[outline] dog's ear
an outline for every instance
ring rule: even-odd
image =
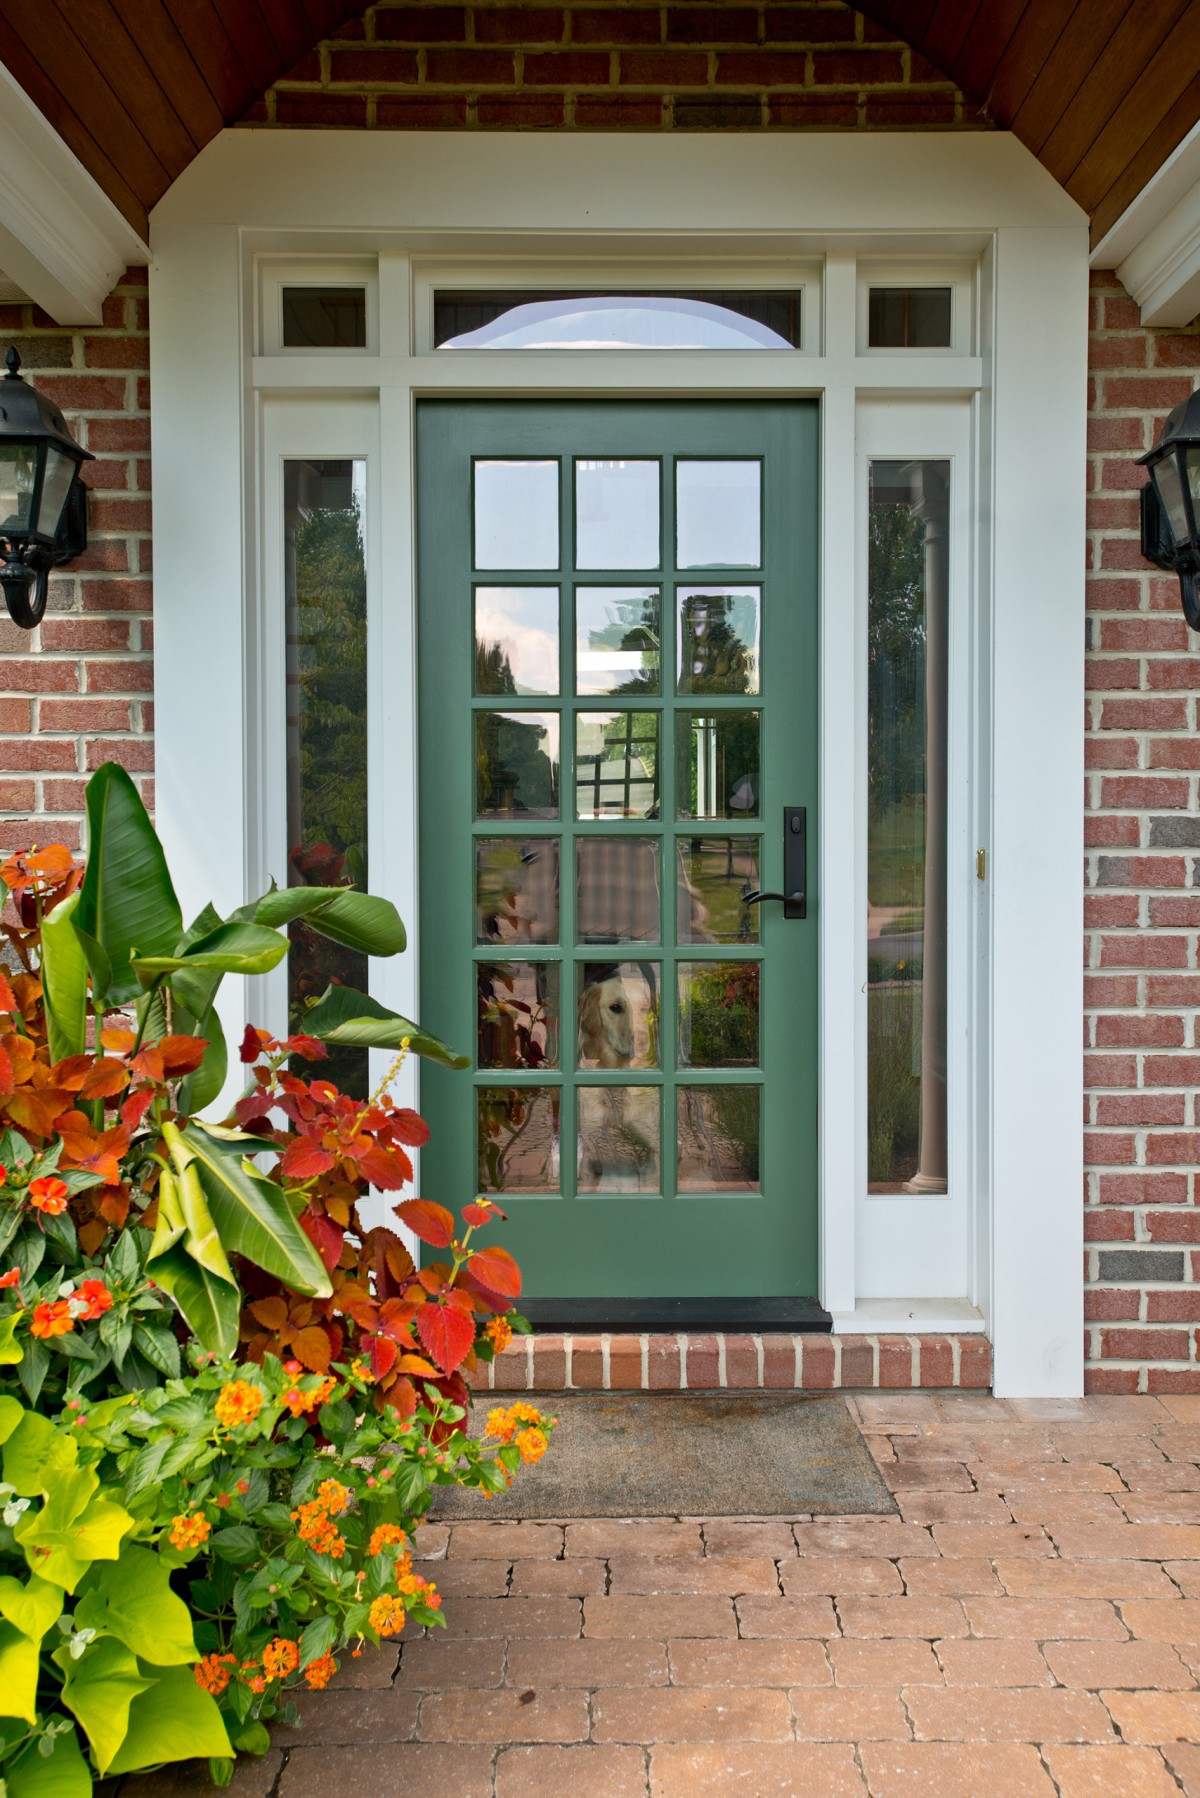
[[[599,1040],[601,1033],[600,1005],[602,988],[597,985],[591,985],[586,988],[579,1007],[579,1030],[581,1042],[581,1052],[586,1055],[590,1055],[592,1048]]]

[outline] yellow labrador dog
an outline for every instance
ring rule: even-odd
[[[633,1010],[625,985],[619,977],[611,977],[586,987],[579,1006],[579,1059],[581,1064],[610,1069],[628,1068],[632,1061],[634,1045]]]

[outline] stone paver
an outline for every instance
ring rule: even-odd
[[[406,1798],[418,1788],[459,1798],[1181,1798],[1200,1798],[1200,1399],[1105,1396],[1079,1401],[1000,1401],[983,1394],[875,1394],[848,1401],[900,1506],[900,1517],[677,1518],[435,1523],[420,1530],[417,1548],[442,1591],[447,1628],[348,1658],[330,1691],[299,1697],[300,1722],[278,1731],[267,1762],[238,1764],[234,1798]],[[126,1781],[120,1798],[200,1798],[204,1783],[190,1770]]]

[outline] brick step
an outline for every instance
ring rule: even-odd
[[[515,1339],[486,1371],[488,1390],[511,1391],[728,1389],[733,1390],[910,1390],[918,1388],[988,1390],[992,1381],[992,1348],[983,1335],[896,1335],[655,1333],[541,1334]]]

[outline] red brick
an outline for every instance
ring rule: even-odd
[[[89,491],[104,490],[122,490],[128,488],[127,464],[123,461],[99,460],[85,465],[81,470],[81,478]]]
[[[115,762],[133,773],[152,773],[154,769],[154,747],[152,739],[143,736],[114,739],[98,738],[89,739],[86,744],[87,769],[92,770],[107,762]]]
[[[1151,926],[1158,928],[1200,928],[1200,895],[1163,895],[1151,897],[1149,905],[1149,918]]]
[[[553,128],[562,126],[565,114],[564,101],[561,95],[535,97],[524,92],[513,95],[481,95],[476,106],[479,125],[506,128],[530,127]]]
[[[90,732],[106,730],[127,730],[131,728],[130,705],[127,700],[81,698],[67,700],[46,698],[41,701],[39,714],[41,731],[63,731]],[[39,742],[46,744],[44,736]]]
[[[1182,856],[1145,856],[1126,858],[1107,858],[1101,864],[1101,877],[1105,885],[1145,888],[1181,887],[1186,884],[1187,864]]]
[[[1128,1016],[1115,1014],[1104,1014],[1096,1018],[1096,1045],[1103,1047],[1178,1047],[1183,1045],[1184,1028],[1182,1019],[1177,1017]],[[1177,1003],[1164,999],[1163,1003]]]
[[[732,1389],[757,1389],[759,1385],[758,1362],[758,1352],[752,1335],[728,1334],[725,1338],[725,1355],[726,1385]]]
[[[1135,1144],[1132,1136],[1115,1134],[1103,1135],[1084,1133],[1084,1160],[1086,1166],[1123,1164],[1132,1165],[1135,1159]]]
[[[1122,538],[1106,537],[1101,541],[1099,566],[1103,569],[1147,571],[1149,566],[1141,555],[1140,540],[1132,536]]]
[[[1091,338],[1089,342],[1088,365],[1092,368],[1102,369],[1123,368],[1133,369],[1145,367],[1147,362],[1147,344],[1143,335],[1120,338]]]
[[[1093,1055],[1084,1057],[1085,1086],[1092,1089],[1105,1087],[1112,1088],[1128,1088],[1138,1085],[1136,1057],[1130,1055]],[[1176,1084],[1175,1080],[1150,1084]]]
[[[1090,770],[1135,770],[1139,765],[1139,745],[1136,739],[1111,736],[1101,736],[1084,739],[1085,767]]]
[[[88,661],[87,666],[88,692],[152,691],[153,686],[153,666],[150,659],[136,661]]]
[[[1101,965],[1105,967],[1131,967],[1154,968],[1186,967],[1188,959],[1188,943],[1186,937],[1144,934],[1140,936],[1104,936],[1101,943]]]
[[[708,60],[705,54],[682,51],[636,49],[621,52],[619,65],[621,86],[705,87],[708,79]]]
[[[1193,1165],[1200,1161],[1200,1132],[1179,1131],[1167,1134],[1150,1133],[1146,1138],[1145,1153],[1147,1165]]]
[[[1086,528],[1090,530],[1111,530],[1134,529],[1140,525],[1140,503],[1135,496],[1106,494],[1092,494],[1087,502],[1085,510]]]
[[[460,126],[466,124],[467,108],[465,99],[459,96],[432,95],[380,96],[376,103],[376,127],[384,129],[433,129]]]
[[[1165,1290],[1152,1290],[1146,1293],[1146,1320],[1152,1323],[1186,1323],[1200,1321],[1200,1288],[1194,1286],[1187,1289]]]
[[[804,87],[808,60],[806,53],[762,50],[755,52],[721,54],[717,59],[716,79],[717,85],[734,85],[761,88],[783,86]]]
[[[71,562],[71,577],[90,571],[102,571],[118,572],[126,570],[128,566],[127,544],[120,538],[90,540],[87,550]],[[52,597],[54,590],[52,581]]]
[[[804,1390],[833,1390],[836,1364],[836,1349],[829,1336],[805,1335],[802,1339],[802,1380]]]
[[[1150,975],[1147,984],[1147,1004],[1151,1006],[1200,1005],[1200,975]]]
[[[1147,481],[1147,472],[1134,459],[1105,459],[1100,466],[1099,488],[1109,491],[1138,492]],[[1136,581],[1112,582],[1111,584],[1137,592],[1140,584]]]
[[[880,1336],[879,1341],[879,1387],[889,1389],[911,1389],[913,1385],[913,1359],[912,1346],[906,1337],[890,1336]]]
[[[869,1339],[863,1335],[846,1335],[841,1338],[841,1387],[846,1388],[860,1387],[871,1388],[875,1383],[874,1352]]]
[[[576,1335],[573,1339],[571,1363],[571,1378],[573,1387],[589,1390],[600,1390],[603,1386],[602,1346],[600,1336]]]
[[[1137,1290],[1086,1288],[1084,1294],[1084,1317],[1087,1322],[1122,1321],[1136,1321],[1139,1315],[1140,1295]]]
[[[0,809],[15,811],[31,812],[34,808],[36,792],[35,783],[31,780],[27,781],[0,779]]]
[[[1151,1367],[1147,1371],[1147,1391],[1152,1394],[1200,1394],[1200,1368],[1174,1370]]]
[[[1185,779],[1174,779],[1162,776],[1156,777],[1115,776],[1102,781],[1102,806],[1107,809],[1129,808],[1134,809],[1185,809],[1188,802],[1189,782]]]
[[[0,698],[0,732],[27,732],[31,727],[31,704],[29,700],[14,698]]]
[[[439,49],[428,52],[426,60],[426,78],[429,82],[472,86],[481,85],[511,85],[514,80],[514,64],[511,54],[490,50],[475,50]]]
[[[1137,1004],[1137,980],[1135,976],[1087,974],[1084,983],[1085,1005],[1090,1007],[1113,1006],[1131,1006]]]
[[[1200,1243],[1200,1210],[1185,1207],[1164,1212],[1151,1211],[1144,1214],[1144,1219],[1150,1240],[1156,1242],[1175,1242]]]
[[[394,49],[363,49],[345,50],[337,49],[330,54],[330,78],[333,83],[352,84],[415,83],[419,75],[416,52]]]
[[[657,44],[662,40],[659,9],[578,8],[571,12],[571,40],[574,44],[625,46],[633,44]]]
[[[853,99],[837,100],[785,92],[771,95],[769,104],[771,124],[783,127],[796,128],[827,129],[857,125],[857,106]]]
[[[1140,684],[1140,665],[1136,660],[1118,659],[1099,661],[1090,657],[1085,668],[1085,686],[1091,690],[1106,690],[1137,689]]]
[[[965,1336],[960,1338],[960,1385],[964,1388],[977,1390],[990,1386],[992,1377],[992,1344],[983,1336]]]
[[[700,1388],[717,1388],[719,1384],[718,1346],[716,1336],[709,1334],[692,1334],[687,1339],[687,1385],[689,1389]]]
[[[466,38],[466,16],[464,8],[448,6],[416,6],[395,8],[379,8],[375,14],[374,33],[376,43],[397,42],[414,42],[420,44],[435,42],[463,42]],[[475,30],[478,37],[481,26],[477,18]]]
[[[112,499],[93,495],[89,503],[89,528],[99,530],[105,529],[143,531],[150,531],[152,524],[152,502],[148,499]]]
[[[366,123],[366,98],[361,96],[338,96],[323,93],[310,94],[278,90],[276,98],[276,124],[302,127],[364,128]]]
[[[727,43],[756,43],[758,39],[758,15],[755,9],[706,5],[702,7],[672,7],[668,9],[666,34],[668,41],[712,45]]]
[[[1093,416],[1088,419],[1087,435],[1088,449],[1100,451],[1107,449],[1131,449],[1139,451],[1147,447],[1144,422],[1141,418]]]
[[[1104,1174],[1099,1179],[1100,1202],[1104,1204],[1185,1204],[1188,1197],[1188,1177],[1180,1172],[1140,1172]]]
[[[30,657],[25,660],[0,660],[0,688],[20,692],[74,692],[78,690],[77,664],[72,661],[56,661]]]
[[[1183,367],[1192,370],[1200,366],[1200,339],[1192,333],[1187,335],[1153,335],[1154,361],[1159,366]]]
[[[795,1365],[795,1350],[792,1338],[786,1335],[767,1334],[763,1336],[763,1385],[769,1389],[790,1389],[794,1387]]]
[[[1130,1211],[1086,1207],[1084,1215],[1084,1240],[1088,1242],[1109,1241],[1135,1241],[1135,1225],[1134,1214]]]
[[[104,651],[109,650],[128,651],[130,646],[130,625],[126,620],[93,618],[73,619],[47,617],[41,628],[42,650]]]
[[[1107,411],[1121,409],[1167,411],[1189,397],[1192,391],[1192,381],[1186,377],[1143,375],[1120,377],[1109,375],[1104,379],[1102,404]]]
[[[84,361],[87,368],[108,369],[144,369],[149,367],[149,340],[147,336],[128,335],[119,337],[106,336],[102,337],[89,336],[84,338]]]
[[[1171,660],[1157,658],[1146,661],[1147,685],[1153,690],[1190,689],[1195,686],[1197,670],[1194,658],[1180,658]]]
[[[649,1390],[678,1390],[680,1386],[680,1351],[677,1337],[665,1334],[652,1334],[649,1341],[648,1366]]]
[[[892,93],[879,96],[867,93],[865,109],[865,121],[868,125],[911,129],[915,127],[955,123],[956,103],[952,92],[937,94]]]
[[[919,1380],[922,1388],[944,1388],[953,1386],[953,1348],[949,1339],[944,1337],[922,1336],[919,1340]]]
[[[821,52],[813,57],[813,79],[818,86],[833,85],[849,85],[859,88],[874,84],[897,83],[903,82],[903,64],[900,54],[889,52],[856,50],[841,52]]]
[[[614,1334],[610,1337],[609,1350],[609,1385],[612,1390],[639,1390],[641,1386],[642,1362],[640,1338],[636,1335]]]
[[[48,779],[43,781],[43,801],[45,809],[49,811],[82,811],[85,805],[86,781],[81,779],[71,781],[65,780]]]
[[[562,1390],[565,1386],[565,1345],[562,1335],[537,1333],[534,1338],[534,1378],[535,1390]]]
[[[1157,651],[1185,651],[1188,646],[1188,632],[1184,618],[1122,617],[1106,619],[1102,622],[1100,647],[1105,650],[1144,652]]]
[[[1168,768],[1184,770],[1200,769],[1200,741],[1193,737],[1177,739],[1152,739],[1149,744],[1149,766],[1153,768]]]
[[[854,14],[846,9],[827,11],[807,7],[768,7],[765,14],[765,36],[770,41],[816,45],[843,42],[852,43],[854,39]],[[893,34],[885,33],[886,41],[894,41]],[[864,20],[864,35],[869,27]]]
[[[521,45],[563,42],[565,32],[564,12],[558,7],[515,7],[511,8],[475,8],[474,13],[474,35],[476,43]]]
[[[148,412],[150,408],[150,393],[151,385],[149,379],[139,377],[137,384],[137,406],[139,410]]]
[[[619,96],[611,98],[585,94],[581,94],[576,101],[575,113],[577,126],[604,128],[659,128],[662,123],[662,96]]]
[[[1101,1331],[1101,1356],[1106,1359],[1132,1359],[1185,1360],[1188,1354],[1188,1336],[1186,1331],[1127,1329]]]
[[[1126,1095],[1101,1095],[1096,1102],[1095,1124],[1102,1126],[1131,1126],[1161,1124],[1182,1124],[1185,1120],[1185,1095],[1181,1093],[1141,1093]]]
[[[151,610],[153,593],[152,585],[146,580],[134,579],[84,580],[83,585],[83,608],[85,612],[138,612]]]
[[[1099,1393],[1120,1394],[1135,1394],[1138,1390],[1139,1375],[1136,1369],[1101,1368],[1090,1365],[1085,1367],[1084,1376],[1085,1394]]]
[[[126,402],[126,383],[123,377],[76,374],[41,375],[36,383],[38,390],[67,412],[98,411],[110,412],[124,411]]]

